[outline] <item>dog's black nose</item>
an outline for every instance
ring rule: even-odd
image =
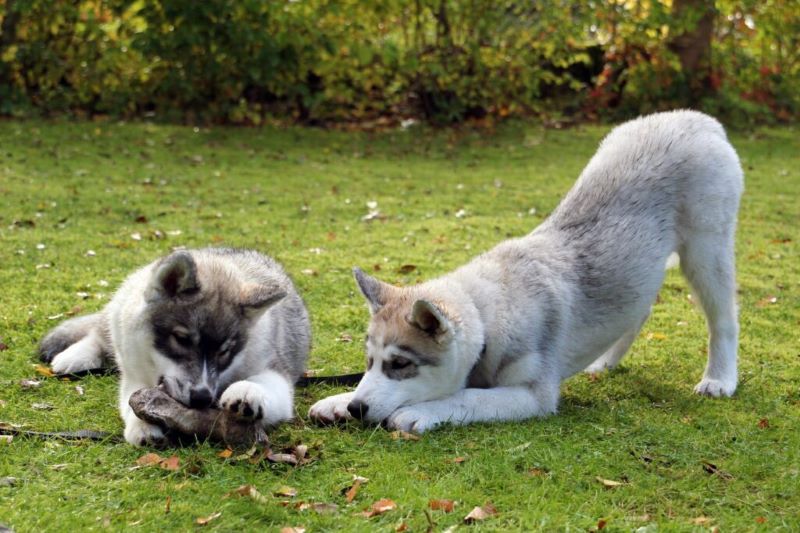
[[[213,402],[213,397],[210,390],[204,387],[193,389],[190,390],[190,408],[206,408],[211,406]]]
[[[359,400],[353,400],[348,404],[347,409],[350,414],[356,419],[361,420],[365,417],[368,410],[368,405]]]

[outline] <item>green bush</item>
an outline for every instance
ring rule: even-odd
[[[800,114],[800,12],[796,0],[764,1],[705,0],[613,2],[478,0],[387,0],[380,2],[316,0],[209,0],[204,2],[148,0],[0,0],[0,114],[63,113],[133,116],[146,114],[170,121],[259,123],[269,116],[292,118],[306,123],[416,116],[437,123],[452,123],[473,117],[541,114],[614,119],[654,110],[693,105],[736,120],[790,120]],[[700,69],[689,69],[675,47],[676,39],[695,30],[708,8],[714,17],[710,56]]]

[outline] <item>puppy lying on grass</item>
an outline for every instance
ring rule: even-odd
[[[615,128],[605,139],[573,187],[548,219],[530,234],[504,242],[448,275],[416,286],[401,288],[385,284],[355,269],[355,277],[372,313],[366,344],[367,371],[355,391],[329,397],[314,404],[308,415],[322,423],[353,417],[407,431],[424,432],[443,423],[464,424],[481,421],[520,420],[556,412],[561,381],[584,368],[592,372],[616,366],[635,339],[662,284],[667,258],[677,251],[681,268],[701,303],[709,328],[708,364],[695,392],[714,397],[733,395],[737,385],[738,324],[735,297],[734,234],[743,178],[739,160],[721,125],[711,117],[689,110],[644,116]]]

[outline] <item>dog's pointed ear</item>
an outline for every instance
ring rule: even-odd
[[[250,318],[255,318],[287,296],[287,292],[277,281],[276,283],[260,284],[248,284],[244,286],[241,292],[240,304],[244,315]]]
[[[392,286],[382,282],[366,274],[360,268],[356,267],[352,271],[360,290],[366,299],[371,313],[374,314],[384,306],[388,298],[388,294]]]
[[[146,301],[153,301],[164,298],[168,299],[195,294],[201,289],[198,280],[196,263],[190,254],[186,252],[178,252],[165,257],[155,268],[154,273],[146,294]]]
[[[438,306],[427,300],[421,299],[414,302],[411,313],[408,317],[408,321],[411,325],[436,338],[437,341],[444,340],[450,336],[452,332],[452,325],[450,320]]]

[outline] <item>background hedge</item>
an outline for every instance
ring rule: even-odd
[[[800,0],[612,0],[608,1],[410,0],[359,1],[355,0],[166,0],[0,0],[0,115],[52,114],[154,116],[161,121],[259,123],[270,117],[290,118],[307,123],[423,118],[436,123],[449,123],[475,117],[541,114],[556,118],[616,118],[683,105],[704,109],[730,121],[789,121],[800,113]]]

